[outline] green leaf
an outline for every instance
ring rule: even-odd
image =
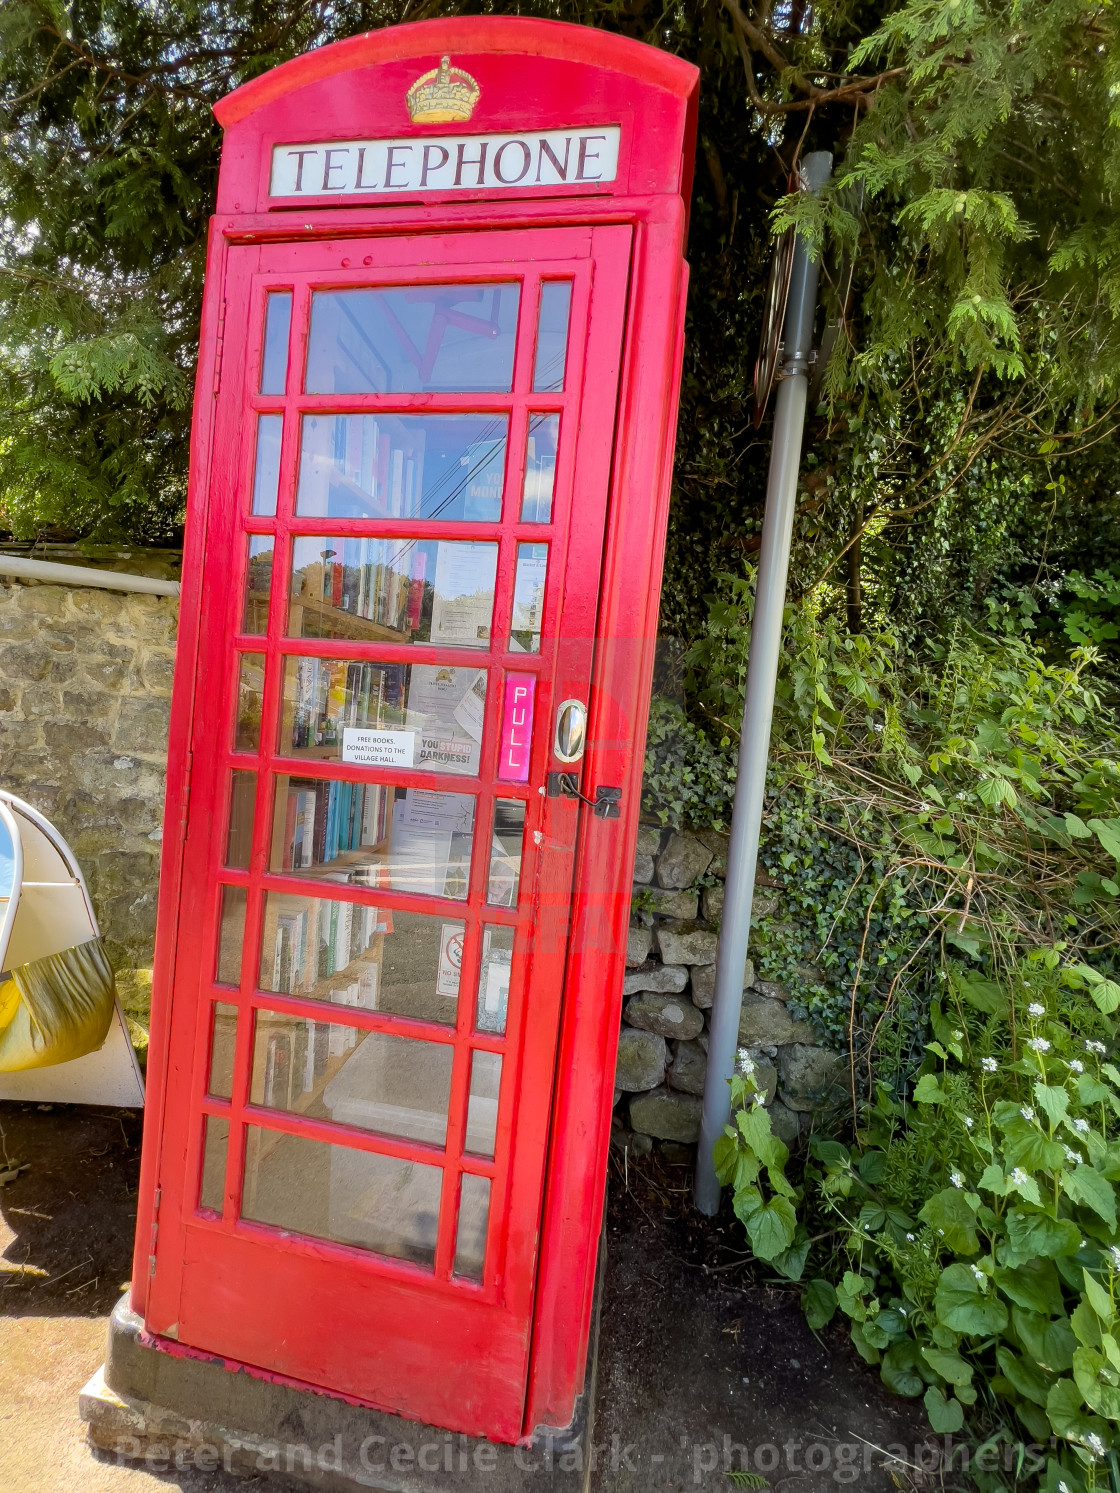
[[[1002,1331],[1008,1324],[1007,1308],[993,1291],[984,1293],[971,1267],[963,1264],[950,1264],[942,1273],[935,1292],[935,1309],[938,1322],[954,1331],[970,1336],[985,1336]]]
[[[1084,1295],[1098,1318],[1108,1327],[1116,1317],[1116,1310],[1109,1292],[1092,1276],[1088,1270],[1083,1268]]]
[[[909,1398],[917,1398],[922,1392],[927,1379],[923,1375],[922,1354],[917,1343],[910,1337],[891,1344],[882,1358],[881,1375],[884,1383],[895,1392]]]
[[[932,1369],[944,1379],[955,1386],[967,1385],[972,1381],[973,1367],[960,1354],[926,1346],[921,1349],[922,1356]]]
[[[1120,1420],[1120,1389],[1116,1382],[1117,1376],[1104,1355],[1092,1348],[1079,1347],[1074,1354],[1073,1375],[1076,1385],[1088,1407],[1110,1421]]]
[[[932,1429],[938,1434],[951,1434],[961,1429],[964,1422],[963,1408],[954,1397],[947,1401],[942,1391],[933,1385],[925,1393],[924,1402]]]
[[[1088,829],[1094,833],[1107,854],[1120,862],[1120,819],[1103,820],[1095,818],[1088,821]]]
[[[1082,1439],[1088,1418],[1082,1394],[1072,1379],[1060,1379],[1049,1390],[1046,1403],[1047,1415],[1054,1433],[1061,1438]]]
[[[837,1297],[835,1289],[829,1281],[818,1277],[808,1283],[803,1298],[803,1308],[808,1325],[815,1330],[820,1330],[831,1320],[837,1309]]]
[[[1015,1354],[1006,1345],[999,1345],[997,1349],[997,1360],[1002,1372],[1019,1394],[1039,1405],[1044,1407],[1047,1402],[1049,1383],[1045,1375],[1037,1368]]]
[[[751,1212],[745,1223],[748,1237],[757,1256],[764,1260],[771,1260],[792,1245],[796,1229],[796,1212],[786,1197],[777,1196]]]
[[[1069,1095],[1064,1087],[1049,1086],[1041,1082],[1035,1082],[1033,1091],[1036,1100],[1053,1125],[1058,1125],[1067,1115],[1069,1104]]]
[[[1072,1200],[1090,1208],[1114,1231],[1116,1226],[1116,1210],[1115,1191],[1113,1185],[1091,1166],[1083,1164],[1076,1166],[1063,1176],[1063,1186],[1066,1193]]]
[[[1062,1302],[1061,1286],[1055,1266],[1050,1259],[1033,1259],[1018,1267],[998,1269],[995,1274],[995,1281],[1000,1290],[1015,1304],[1033,1312],[1048,1316],[1054,1310],[1060,1309]]]
[[[863,1329],[863,1324],[859,1321],[852,1321],[850,1329],[850,1334],[853,1344],[865,1362],[873,1365],[880,1362],[880,1351],[867,1341]]]
[[[805,1228],[798,1227],[793,1243],[770,1260],[771,1267],[788,1280],[799,1282],[812,1244]]]
[[[933,1195],[919,1212],[919,1218],[939,1231],[946,1247],[956,1253],[968,1255],[977,1253],[979,1248],[975,1207],[969,1198],[977,1196],[951,1186]]]
[[[1083,839],[1092,838],[1092,832],[1086,825],[1083,820],[1073,813],[1067,813],[1064,818],[1066,831],[1073,839]]]
[[[920,1077],[913,1091],[913,1097],[916,1102],[921,1103],[938,1104],[944,1101],[946,1096],[941,1088],[936,1076],[932,1074],[925,1074]]]
[[[1034,1258],[1051,1258],[1076,1254],[1080,1246],[1081,1232],[1073,1221],[1068,1219],[1054,1219],[1044,1213],[1013,1209],[1007,1216],[1008,1235],[1004,1263],[1013,1266],[1019,1266]]]

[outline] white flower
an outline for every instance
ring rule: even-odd
[[[1044,1053],[1050,1050],[1051,1045],[1049,1041],[1039,1036],[1028,1041],[1027,1046],[1036,1053]]]
[[[1114,1269],[1120,1270],[1120,1248],[1114,1245],[1109,1248],[1109,1254],[1111,1258]]]
[[[971,1130],[975,1124],[974,1119],[970,1116],[963,1116],[963,1122],[967,1130]]]
[[[905,1237],[907,1242],[915,1242],[915,1235],[912,1233],[907,1233]]]
[[[1098,1056],[1104,1056],[1106,1052],[1105,1045],[1099,1041],[1087,1040],[1085,1044],[1086,1051]]]
[[[1095,1433],[1091,1433],[1085,1437],[1084,1442],[1086,1446],[1094,1456],[1103,1458],[1105,1454],[1105,1446],[1100,1436]]]
[[[746,1048],[739,1048],[737,1055],[737,1065],[742,1076],[749,1076],[755,1072],[755,1064],[749,1052]]]
[[[1069,1485],[1063,1480],[1059,1480],[1057,1484],[1057,1493],[1070,1493]]]
[[[995,1058],[989,1057],[981,1058],[981,1066],[984,1072],[991,1073],[995,1073],[998,1069],[998,1064]]]
[[[1021,1168],[1015,1168],[1011,1174],[1011,1182],[1018,1186],[1022,1186],[1030,1181],[1028,1174]]]
[[[1084,1065],[1080,1060],[1076,1059],[1069,1061],[1068,1065],[1071,1072],[1079,1075],[1084,1072]]]
[[[954,1169],[950,1174],[950,1182],[954,1188],[960,1189],[965,1186],[965,1179],[962,1173]]]
[[[1045,1015],[1045,1007],[1041,1004],[1037,1002],[1032,1002],[1028,1008],[1029,1014],[1034,1017],[1041,1017]]]
[[[961,1030],[954,1030],[952,1033],[953,1040],[958,1042],[963,1041],[964,1035]]]
[[[1035,1113],[1034,1108],[1028,1105],[1020,1107],[1020,1113],[1024,1120],[1032,1123],[1035,1119]]]
[[[1065,1155],[1067,1162],[1071,1165],[1081,1164],[1082,1158],[1079,1153],[1068,1147],[1065,1147]]]
[[[1087,1120],[1081,1117],[1074,1119],[1073,1124],[1076,1131],[1081,1134],[1087,1134],[1090,1130],[1090,1126]]]
[[[982,1286],[986,1286],[986,1278],[983,1272],[975,1265],[971,1265],[970,1267],[975,1278],[978,1284]]]

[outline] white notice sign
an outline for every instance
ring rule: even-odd
[[[269,192],[272,199],[286,199],[408,191],[445,191],[606,184],[617,179],[620,127],[614,124],[542,132],[287,144],[273,146]]]
[[[407,730],[380,730],[346,727],[343,731],[341,761],[364,766],[410,768],[414,766],[415,732]]]

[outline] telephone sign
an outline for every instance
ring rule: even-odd
[[[681,354],[686,271],[683,253],[695,125],[697,70],[673,56],[598,30],[519,18],[457,18],[379,30],[311,53],[253,80],[216,106],[225,139],[205,283],[160,903],[147,1120],[132,1304],[152,1352],[203,1356],[441,1427],[511,1443],[571,1420],[587,1360]]]

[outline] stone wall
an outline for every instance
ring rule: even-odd
[[[150,983],[166,767],[167,735],[178,604],[175,598],[0,578],[0,784],[46,814],[69,841],[81,864],[115,969],[146,972]],[[143,1003],[144,973],[120,980],[126,1008]]]
[[[667,834],[646,826],[639,833],[634,871],[634,900],[627,954],[622,1028],[616,1071],[615,1143],[643,1153],[657,1141],[672,1148],[697,1142],[715,981],[715,961],[723,907],[728,837],[714,830]],[[755,1078],[769,1107],[774,1131],[791,1147],[806,1136],[815,1116],[834,1099],[848,1067],[841,1056],[819,1045],[812,1026],[791,1013],[792,993],[777,983],[759,979],[749,958],[744,971],[740,1048],[753,1061]],[[764,918],[777,910],[778,898],[756,895],[753,915]]]

